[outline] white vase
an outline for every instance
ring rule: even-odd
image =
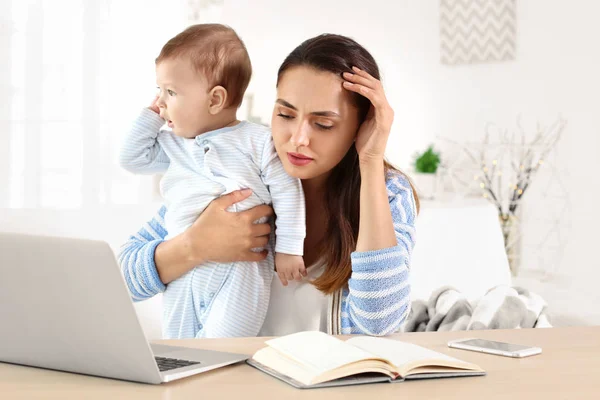
[[[413,182],[416,187],[419,197],[423,199],[434,199],[436,195],[437,187],[437,174],[433,173],[422,173],[414,171],[411,175]]]

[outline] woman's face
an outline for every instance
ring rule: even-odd
[[[358,112],[351,100],[351,93],[342,87],[343,79],[330,72],[320,71],[310,67],[302,66],[290,68],[281,75],[277,89],[277,97],[272,116],[272,133],[276,149],[286,171],[292,178],[309,179],[325,176],[340,162],[353,144],[358,128]]]

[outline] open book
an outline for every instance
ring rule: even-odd
[[[267,347],[257,351],[247,363],[298,388],[310,388],[382,382],[399,382],[409,379],[418,379],[486,375],[479,366],[412,344],[391,339],[363,336],[354,337],[345,341],[318,331],[297,333],[267,341]]]

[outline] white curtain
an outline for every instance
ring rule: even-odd
[[[154,60],[166,40],[181,30],[200,14],[199,9],[211,10],[208,18],[217,19],[220,1],[166,0],[0,0],[0,120],[2,124],[0,151],[0,208],[88,209],[113,205],[140,204],[157,200],[153,177],[135,176],[121,170],[116,161],[120,140],[141,108],[148,105],[155,93]]]

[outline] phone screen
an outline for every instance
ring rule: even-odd
[[[462,341],[461,344],[484,348],[491,349],[499,350],[507,352],[514,352],[522,350],[531,348],[531,346],[522,345],[499,342],[480,339],[472,339],[470,340]]]

